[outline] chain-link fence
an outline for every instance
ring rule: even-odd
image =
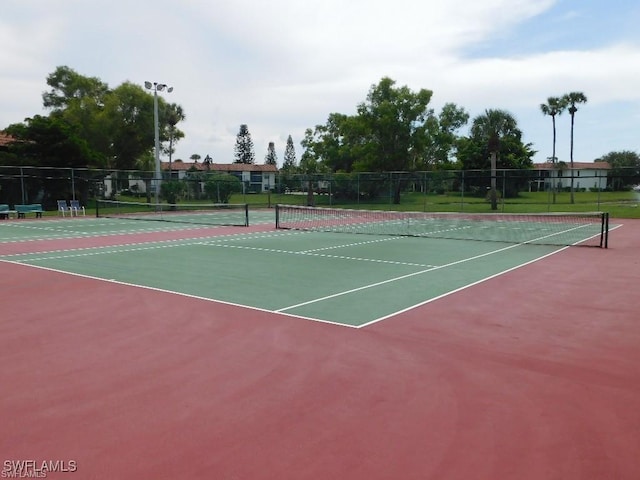
[[[417,210],[454,210],[463,211],[473,205],[490,203],[492,173],[483,170],[447,171],[396,172],[301,175],[279,175],[275,193],[286,195],[289,200],[284,203],[342,206],[377,205],[381,207],[410,204]],[[502,209],[506,205],[519,203],[533,205],[589,204],[596,207],[607,201],[636,202],[640,201],[640,193],[634,195],[634,190],[640,182],[639,169],[618,169],[614,172],[606,170],[573,170],[573,176],[571,170],[532,169],[528,170],[499,170],[495,172],[497,200]]]
[[[171,192],[175,201],[241,202],[270,207],[274,203],[286,203],[358,207],[371,205],[389,208],[400,205],[407,205],[419,210],[468,210],[473,204],[485,204],[489,202],[492,176],[490,171],[473,170],[459,171],[340,173],[307,175],[299,174],[251,172],[250,181],[240,173],[223,174],[199,171],[173,171],[170,179],[167,171],[159,183],[153,172],[88,169],[68,169],[21,167],[0,167],[0,204],[18,204],[41,203],[46,210],[55,210],[57,200],[78,200],[84,205],[90,206],[96,198],[130,197],[154,203],[157,185],[172,183],[175,189],[160,188],[159,196],[161,200],[168,201],[164,191]],[[640,168],[564,170],[537,168],[528,170],[498,170],[495,175],[498,204],[503,210],[506,205],[518,203],[552,205],[574,203],[598,206],[602,202],[614,200],[636,202],[640,200],[634,190],[640,183]]]

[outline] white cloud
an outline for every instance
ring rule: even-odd
[[[522,25],[548,14],[562,2],[551,0],[439,0],[435,1],[327,0],[285,0],[233,2],[204,0],[124,2],[120,0],[70,1],[53,5],[33,0],[4,0],[3,9],[4,23],[0,23],[0,41],[9,46],[0,55],[4,67],[0,75],[1,127],[39,112],[46,76],[59,65],[67,65],[84,75],[96,76],[114,86],[128,80],[141,84],[146,80],[165,82],[176,88],[166,100],[182,104],[188,119],[180,126],[187,136],[178,145],[177,158],[188,159],[193,153],[210,154],[219,162],[231,161],[239,124],[248,123],[256,148],[256,158],[261,161],[269,141],[274,141],[281,159],[287,136],[292,135],[298,151],[305,129],[325,122],[330,112],[353,113],[357,104],[365,99],[370,86],[386,75],[415,90],[426,88],[434,91],[433,107],[454,101],[476,115],[486,108],[506,108],[515,113],[527,138],[542,152],[548,145],[547,119],[539,114],[539,105],[549,96],[582,90],[590,100],[580,113],[584,129],[590,116],[621,103],[630,129],[637,131],[639,45],[632,40],[584,47],[534,49],[536,41],[518,33]],[[583,17],[584,3],[574,0],[561,4],[574,15]],[[593,151],[618,149],[618,144],[594,141]],[[550,26],[547,18],[539,28],[552,28],[557,35],[561,11]],[[630,137],[620,132],[621,148],[632,149]],[[589,134],[585,142],[596,137],[596,132]]]

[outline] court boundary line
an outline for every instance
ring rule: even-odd
[[[115,245],[52,250],[40,252],[0,255],[0,258],[9,259],[19,257],[24,257],[13,261],[17,263],[34,262],[91,256],[153,250],[167,248],[187,247],[197,245],[245,250],[279,253],[292,255],[330,258],[395,265],[432,268],[439,265],[424,264],[341,255],[333,255],[321,252],[329,250],[379,243],[387,241],[398,241],[407,237],[392,237],[361,242],[354,242],[315,249],[298,251],[240,245],[232,245],[225,242],[248,239],[247,240],[305,234],[309,232],[300,232],[272,233],[266,234],[262,233],[237,233],[219,236],[213,236],[200,238],[163,240],[135,243],[126,243]]]
[[[292,318],[305,320],[354,329],[360,328],[359,326],[326,320],[283,312],[278,312],[273,310],[216,299],[180,292],[160,288],[156,287],[125,282],[113,279],[103,278],[74,272],[70,272],[53,268],[2,259],[0,257],[0,263],[7,263],[29,268],[33,268],[97,281],[110,283],[135,288],[139,288],[169,294],[176,295],[197,300],[251,310],[274,315],[280,315]]]
[[[345,260],[376,263],[383,264],[419,267],[426,267],[430,268],[437,267],[437,265],[422,264],[389,260],[375,259],[342,255],[334,255],[323,253],[317,253],[312,250],[299,251],[276,249],[272,248],[231,245],[221,244],[217,243],[204,242],[200,245],[208,246],[252,251],[278,253],[287,255],[316,257]],[[364,243],[352,243],[333,247],[331,249],[346,248],[362,245]],[[317,251],[330,249],[325,247]]]
[[[295,234],[300,232],[289,232],[275,235],[271,233],[265,235],[264,232],[232,233],[221,235],[213,235],[205,237],[199,237],[175,239],[143,241],[145,242],[122,243],[114,245],[83,247],[64,249],[50,250],[35,252],[0,254],[0,259],[9,259],[13,257],[27,257],[31,255],[44,255],[41,257],[25,258],[22,260],[14,260],[15,263],[77,257],[86,256],[91,255],[83,251],[90,250],[97,250],[93,255],[101,255],[107,253],[125,253],[129,252],[174,247],[198,245],[210,245],[206,240],[219,239],[223,241],[238,239],[238,237],[249,236],[256,236],[259,238],[281,235],[282,236]],[[103,251],[106,249],[117,249],[114,251]],[[44,256],[58,254],[58,256]]]
[[[353,289],[281,309],[273,310],[216,299],[149,286],[89,275],[26,263],[28,261],[9,260],[0,256],[0,262],[28,267],[94,280],[136,288],[140,288],[209,302],[217,304],[252,310],[275,315],[282,315],[288,317],[354,329],[364,328],[401,314],[497,277],[549,257],[570,248],[572,246],[565,246],[534,259],[489,276],[440,295],[362,324],[356,325],[293,314],[284,311],[331,298],[344,295],[368,288],[414,276],[473,260],[518,247],[525,246],[533,241],[519,243],[471,257],[409,274]],[[252,235],[257,232],[225,235],[217,238],[247,235]],[[146,242],[131,245],[144,245],[148,243],[174,242],[179,240],[164,240],[157,242]],[[610,232],[625,225],[621,223],[611,227]],[[86,247],[89,249],[110,247]],[[172,245],[164,245],[157,248],[168,247]],[[74,249],[61,251],[72,252]],[[294,232],[288,232],[284,235],[289,235]],[[17,256],[30,254],[15,254]],[[274,235],[272,231],[269,236]]]
[[[54,256],[22,260],[10,260],[0,259],[0,261],[42,269],[97,280],[134,287],[143,288],[166,293],[171,293],[191,298],[199,299],[237,307],[249,308],[253,310],[283,315],[330,324],[361,328],[394,316],[469,287],[485,281],[514,269],[519,268],[570,247],[565,247],[533,260],[516,266],[439,296],[413,305],[374,320],[358,325],[351,325],[347,323],[326,320],[288,313],[288,310],[338,297],[434,271],[475,260],[525,245],[521,243],[512,245],[455,261],[447,264],[427,268],[418,271],[340,292],[283,308],[272,310],[215,299],[149,286],[72,272],[26,263],[44,260],[114,253],[110,251],[104,251],[89,253],[80,253],[76,251],[71,255]],[[228,249],[228,245],[212,245],[208,242],[187,243],[179,245],[173,244],[152,246],[141,244],[136,247],[130,244],[127,252],[195,245],[218,246]],[[281,253],[297,255],[325,256],[321,254],[314,254],[277,250]],[[243,247],[256,251],[257,247]],[[148,242],[152,243],[165,243],[163,242]],[[123,245],[115,247],[120,249]],[[93,246],[90,250],[95,250]]]
[[[507,269],[471,283],[419,303],[395,312],[378,318],[361,325],[362,328],[375,324],[390,318],[407,312],[451,295],[462,291],[518,269],[542,260],[570,248],[570,246],[566,246],[542,256]]]
[[[117,225],[125,225],[122,219],[112,218],[83,217],[71,219],[67,218],[52,217],[44,219],[32,220],[6,223],[2,224],[8,228],[25,228],[30,231],[34,231],[42,235],[34,237],[0,240],[1,244],[56,240],[68,240],[137,234],[144,233],[169,233],[177,231],[196,231],[200,230],[224,228],[229,226],[224,225],[170,222],[166,221],[157,221],[160,228],[152,228],[149,221],[140,224],[137,228],[118,231],[87,233],[75,231],[70,236],[56,233],[50,236],[45,236],[44,232],[55,230],[51,225],[79,225],[90,222]],[[273,221],[256,221],[253,226],[271,225]]]
[[[459,292],[492,279],[542,260],[571,248],[571,246],[565,246],[559,248],[559,249],[537,258],[531,260],[498,273],[491,275],[487,277],[432,298],[406,308],[378,318],[360,325],[359,328],[363,328],[380,322],[428,304],[440,299]],[[625,224],[621,223],[609,228],[609,232],[610,232],[623,226]]]
[[[494,250],[477,255],[452,262],[446,264],[428,268],[418,271],[362,286],[311,300],[276,310],[279,313],[289,310],[335,298],[371,288],[398,281],[415,276],[441,269],[464,263],[488,256],[518,247],[524,244],[514,244],[500,249]]]
[[[147,228],[139,228],[132,230],[113,231],[103,232],[88,233],[76,231],[69,235],[55,234],[48,236],[40,236],[25,238],[8,239],[0,242],[1,244],[18,243],[65,240],[71,240],[91,238],[132,235],[152,233],[170,233],[178,231],[195,231],[219,227],[217,226],[194,226],[192,227],[153,229]],[[37,230],[38,234],[42,231],[53,230],[50,228],[41,226],[35,227],[15,224],[7,225],[8,228],[27,228],[31,230]],[[65,220],[62,219],[58,220],[44,220],[49,224],[56,222],[62,222]],[[80,222],[87,222],[92,220],[82,220],[81,218]]]
[[[289,310],[335,298],[367,289],[376,287],[433,271],[438,270],[481,258],[515,248],[531,244],[536,246],[535,242],[560,233],[556,232],[555,233],[539,237],[526,242],[519,243],[471,257],[446,264],[411,273],[344,291],[311,300],[279,309],[275,312],[283,313]],[[529,261],[475,282],[471,284],[452,291],[435,298],[439,298],[463,289],[515,269],[525,266],[571,247],[567,246],[562,247],[558,246],[556,250],[531,261]],[[428,303],[435,299],[430,299],[415,305],[385,316],[383,319],[391,317]],[[369,325],[382,320],[376,319],[360,326]],[[596,236],[595,235],[572,244],[576,245]],[[567,230],[571,232],[574,228]],[[622,225],[618,225],[614,228],[617,228]]]

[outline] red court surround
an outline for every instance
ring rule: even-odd
[[[637,298],[640,277],[640,221],[636,220],[611,233],[610,249],[573,248],[364,329],[338,327],[24,266],[0,261],[0,472],[6,471],[8,463],[26,460],[75,462],[76,472],[49,472],[48,478],[117,479],[341,479],[360,480],[395,479],[634,480],[640,477],[640,317]],[[3,254],[60,248],[53,242],[41,244],[2,244]],[[78,249],[98,241],[89,239],[78,242]]]

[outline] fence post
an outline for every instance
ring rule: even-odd
[[[428,203],[427,192],[428,191],[427,184],[428,180],[427,171],[423,172],[423,181],[422,186],[424,193],[424,202],[423,211],[427,212],[427,201]]]
[[[506,170],[503,170],[503,175],[502,202],[502,211],[504,214],[505,208],[506,188]]]
[[[75,192],[75,185],[74,170],[75,169],[71,168],[71,176],[72,196],[72,200],[76,201]]]
[[[460,209],[462,213],[464,210],[464,202],[465,182],[465,172],[463,169],[461,172],[461,202]]]
[[[24,183],[24,178],[23,167],[20,167],[21,190],[21,194],[22,204],[26,204],[26,199]]]
[[[595,173],[596,177],[596,181],[597,191],[598,192],[597,197],[597,209],[600,210],[600,204],[601,186],[599,172],[597,169]]]

